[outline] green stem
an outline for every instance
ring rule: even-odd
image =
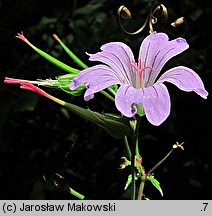
[[[112,101],[115,102],[115,99],[110,95],[106,92],[104,91],[100,91],[101,93]]]
[[[38,48],[33,45],[31,45],[32,48],[44,58],[56,66],[65,71],[72,74],[78,74],[80,70],[74,68],[62,62],[50,55]]]
[[[131,155],[131,171],[132,179],[131,194],[131,199],[134,200],[135,200],[135,187],[136,189],[135,180],[135,157],[136,141],[136,134],[133,138],[132,146]]]
[[[85,196],[74,190],[75,189],[70,188],[69,192],[74,196],[80,199],[80,200],[84,200],[85,198]]]
[[[135,150],[137,159],[140,155],[139,153],[138,140],[138,136],[136,139],[136,149]]]
[[[131,160],[131,152],[128,142],[127,136],[124,136],[124,141],[127,152],[128,155]]]
[[[132,147],[131,156],[132,154],[131,161],[131,166],[132,182],[132,190],[131,199],[134,200],[135,200],[136,187],[135,180],[135,156],[140,156],[139,154],[138,139],[140,124],[140,119],[141,119],[138,115],[137,120],[136,127],[134,133]]]
[[[108,87],[107,90],[111,92],[115,97],[116,93],[112,88]]]
[[[85,69],[86,68],[88,68],[88,66],[81,61],[67,46],[62,42],[56,34],[53,34],[53,36],[60,44],[69,56],[81,67]]]
[[[169,156],[173,151],[173,149],[171,149],[171,151],[161,160],[149,171],[148,171],[147,175],[151,175],[149,174],[153,173],[153,171],[159,167]]]
[[[138,134],[139,126],[138,126],[140,121],[138,120],[140,119],[138,116],[136,127],[134,133],[132,144],[131,157],[131,166],[132,182],[132,186],[131,199],[134,200],[135,200],[135,192],[136,188],[135,181],[135,161],[136,151],[138,151]]]

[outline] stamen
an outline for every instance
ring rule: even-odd
[[[129,66],[133,68],[137,73],[138,71],[138,67],[136,62],[135,61],[131,61],[129,64]]]
[[[149,66],[147,66],[143,68],[138,72],[142,74],[143,71],[147,69],[153,70],[153,68]]]
[[[148,69],[153,70],[153,68],[149,66],[147,66],[143,68],[142,67],[142,63],[140,59],[138,61],[138,65],[135,61],[131,61],[129,64],[129,66],[133,68],[138,75],[139,73],[139,76],[141,76],[144,70]]]
[[[142,81],[143,77],[142,76],[143,72],[147,69],[151,70],[149,71],[153,70],[153,68],[149,66],[146,66],[142,68],[142,63],[141,59],[139,59],[137,64],[135,61],[131,61],[129,64],[129,66],[133,68],[133,69],[136,73],[137,74],[135,82],[136,82],[136,87],[138,88],[142,87]]]
[[[143,68],[142,67],[142,63],[140,58],[138,61],[139,69]]]

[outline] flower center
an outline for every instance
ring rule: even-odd
[[[129,66],[133,68],[133,69],[136,73],[133,80],[135,84],[135,88],[139,88],[143,87],[143,72],[148,69],[153,70],[153,68],[149,66],[143,67],[142,64],[141,60],[139,59],[137,64],[135,61],[131,61],[129,64]]]

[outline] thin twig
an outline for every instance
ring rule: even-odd
[[[180,145],[177,141],[176,144],[173,145],[172,148],[167,155],[154,166],[146,175],[151,175],[149,174],[153,173],[153,171],[161,165],[169,156],[174,150],[174,149],[179,148],[183,150],[184,150],[183,146],[181,146],[185,143],[183,141]]]
[[[124,141],[127,152],[130,159],[131,159],[131,152],[128,142],[127,136],[124,136]]]

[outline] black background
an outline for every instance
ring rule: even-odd
[[[63,0],[59,1],[41,0],[17,1],[9,0],[0,2],[0,77],[1,81],[0,100],[0,199],[76,199],[63,190],[56,188],[53,184],[54,173],[58,173],[63,176],[71,187],[85,195],[89,199],[130,199],[130,191],[123,191],[130,169],[119,170],[120,157],[126,156],[123,140],[111,138],[107,133],[91,123],[62,108],[53,102],[27,91],[20,90],[18,86],[6,85],[3,81],[5,76],[32,80],[52,78],[65,73],[44,60],[29,47],[14,37],[17,32],[23,31],[29,40],[38,47],[70,65],[76,67],[74,63],[54,40],[51,35],[56,32],[66,45],[86,63],[92,65],[87,59],[85,52],[95,53],[102,44],[111,41],[121,41],[127,43],[133,50],[136,56],[141,42],[148,33],[148,28],[138,35],[132,36],[125,34],[120,28],[117,21],[116,11],[120,5],[125,4],[131,11],[133,16],[132,20],[124,22],[125,27],[130,30],[134,30],[141,26],[150,9],[151,1],[75,1]],[[147,171],[166,155],[176,141],[184,141],[185,152],[176,150],[154,173],[156,179],[160,182],[164,193],[164,198],[148,181],[145,186],[145,195],[151,199],[211,199],[211,165],[210,161],[211,153],[210,149],[212,136],[211,117],[211,84],[212,80],[211,63],[211,28],[212,6],[210,1],[187,0],[183,1],[160,1],[168,8],[169,14],[168,25],[160,27],[169,34],[170,38],[182,36],[184,29],[173,30],[169,24],[182,15],[186,18],[188,28],[184,36],[190,46],[187,51],[171,60],[166,66],[184,65],[196,71],[202,79],[209,94],[208,100],[204,100],[194,93],[184,93],[171,84],[167,84],[171,97],[172,102],[171,115],[160,127],[151,126],[144,117],[141,123],[140,144],[143,163]],[[95,99],[87,103],[83,101],[82,96],[76,97],[50,89],[46,89],[49,93],[62,99],[99,112],[116,112],[114,105],[101,95],[96,93]]]

